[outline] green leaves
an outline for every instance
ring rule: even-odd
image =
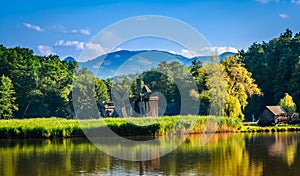
[[[260,90],[252,77],[252,74],[246,69],[241,56],[237,54],[237,56],[227,58],[219,64],[209,64],[201,66],[195,62],[191,69],[192,73],[198,76],[194,78],[197,82],[199,90],[197,92],[194,90],[190,92],[192,97],[200,99],[201,103],[200,108],[200,113],[216,115],[225,115],[232,118],[238,118],[243,119],[244,117],[242,110],[245,108],[248,103],[248,98],[254,95],[260,95]]]
[[[13,111],[19,110],[16,104],[15,103],[16,98],[15,95],[14,97],[15,93],[12,82],[10,78],[3,75],[2,75],[0,79],[0,119],[8,119],[13,117]]]
[[[243,59],[245,63],[246,68],[253,74],[253,77],[257,82],[263,93],[263,97],[261,98],[256,97],[250,101],[251,103],[248,108],[247,106],[246,115],[251,116],[251,114],[256,114],[257,117],[260,112],[265,105],[275,105],[286,92],[295,98],[296,104],[300,106],[300,86],[300,33],[295,34],[294,38],[291,30],[288,29],[278,37],[273,39],[268,42],[264,42],[260,44],[255,43],[249,47],[248,51],[243,54]]]

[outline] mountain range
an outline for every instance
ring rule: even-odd
[[[117,75],[140,73],[144,71],[148,70],[156,66],[163,61],[171,62],[173,61],[177,61],[187,66],[192,65],[192,61],[196,59],[201,61],[205,64],[206,63],[211,63],[213,57],[215,62],[219,62],[223,60],[227,57],[236,55],[236,53],[230,52],[225,52],[220,55],[216,56],[200,56],[192,58],[188,58],[181,55],[171,53],[166,51],[152,50],[145,50],[135,51],[121,50],[119,51],[111,52],[95,58],[96,59],[89,60],[85,62],[78,62],[80,67],[87,67],[95,75],[100,78],[104,79],[109,77],[113,77]],[[71,57],[68,57],[63,60],[68,61],[75,61],[75,59]]]

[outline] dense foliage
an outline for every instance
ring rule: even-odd
[[[260,90],[256,84],[250,72],[245,68],[240,55],[238,55],[233,57],[229,57],[221,62],[221,64],[210,64],[202,66],[199,66],[200,63],[194,62],[192,69],[194,75],[198,75],[195,78],[198,84],[198,93],[194,91],[191,92],[191,95],[200,99],[202,103],[201,112],[217,115],[223,115],[228,116],[234,118],[239,118],[243,120],[244,116],[242,112],[248,103],[248,98],[254,95],[260,95]],[[194,67],[198,68],[198,72],[195,68]]]
[[[62,62],[59,57],[54,55],[44,56],[38,56],[34,55],[32,50],[18,47],[14,48],[6,48],[0,44],[0,75],[5,75],[11,79],[15,90],[16,103],[19,107],[19,111],[15,111],[14,116],[19,118],[30,117],[36,117],[41,116],[45,117],[54,116],[67,116],[66,108],[70,106],[70,95],[73,76],[73,69],[75,69],[77,64],[74,62]]]
[[[300,33],[293,35],[291,30],[288,29],[278,37],[273,39],[268,42],[256,43],[252,44],[246,52],[242,52],[243,60],[247,69],[251,72],[253,77],[261,90],[264,96],[256,96],[249,100],[249,104],[245,111],[245,115],[250,118],[252,113],[257,117],[264,107],[266,105],[276,105],[279,101],[287,93],[293,97],[298,108],[300,107],[300,37]]]

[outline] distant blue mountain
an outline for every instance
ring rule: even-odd
[[[72,57],[68,56],[70,57],[66,57],[63,61],[70,62],[76,62],[76,60]]]
[[[132,51],[124,50],[109,53],[98,57],[92,60],[85,62],[79,62],[80,67],[86,67],[94,73],[98,77],[102,78],[113,77],[117,75],[137,73],[138,72],[140,73],[146,70],[148,70],[156,66],[163,61],[171,62],[173,61],[177,61],[188,66],[192,65],[192,61],[196,59],[201,61],[204,63],[209,63],[212,61],[211,56],[201,56],[192,58],[188,58],[181,55],[175,54],[170,53],[165,51],[151,50]],[[226,52],[217,57],[217,61],[221,61],[225,59],[229,56],[233,56],[237,53]]]

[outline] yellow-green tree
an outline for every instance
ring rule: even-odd
[[[291,96],[287,93],[285,93],[285,96],[280,100],[279,105],[283,107],[287,112],[291,113],[296,112],[297,107],[296,106],[296,105],[293,100],[292,96]]]
[[[5,119],[12,118],[13,116],[13,111],[18,110],[18,108],[16,104],[15,103],[16,97],[14,97],[15,91],[14,91],[12,82],[10,78],[3,75],[2,75],[0,79],[0,119]]]
[[[233,57],[228,57],[226,60],[222,61],[223,70],[226,72],[227,76],[226,78],[227,82],[227,95],[226,106],[225,111],[227,116],[232,117],[238,117],[242,119],[244,118],[242,111],[247,106],[248,102],[248,98],[254,95],[258,95],[261,94],[260,90],[252,77],[252,73],[248,71],[245,67],[245,65],[242,60],[242,56],[238,55]]]

